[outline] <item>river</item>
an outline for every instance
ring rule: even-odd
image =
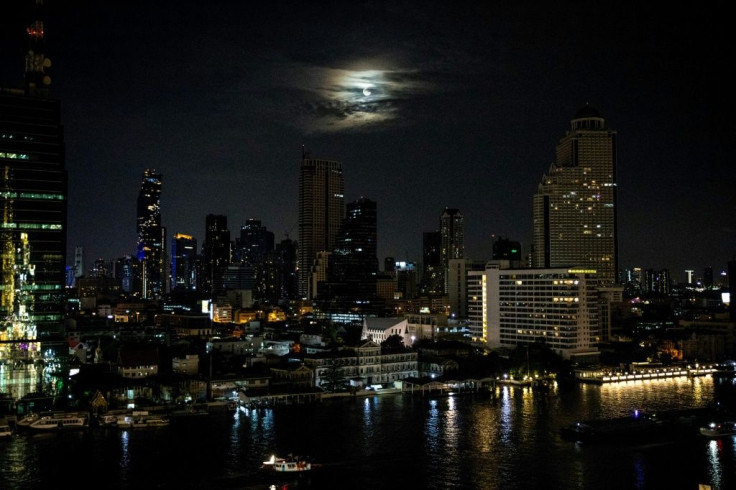
[[[733,379],[680,378],[599,385],[576,384],[541,392],[522,387],[498,386],[492,394],[428,397],[393,394],[324,401],[316,403],[174,419],[168,427],[138,430],[100,429],[44,434],[21,433],[0,442],[0,486],[3,490],[64,488],[153,489],[254,489],[285,488],[343,489],[669,489],[697,490],[703,483],[715,490],[736,489],[736,436],[712,441],[698,435],[669,441],[580,444],[561,439],[559,429],[580,419],[620,417],[636,409],[647,412],[704,407],[715,402],[732,404],[736,390]],[[278,480],[259,471],[260,463],[274,452],[307,455],[324,466],[319,470],[295,479]]]

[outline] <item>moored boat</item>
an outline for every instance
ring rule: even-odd
[[[167,417],[162,415],[150,414],[146,411],[137,411],[130,414],[126,414],[117,416],[117,420],[115,424],[118,428],[124,429],[133,428],[152,428],[168,426],[171,420]]]
[[[42,416],[38,419],[34,421],[28,426],[29,430],[36,431],[50,431],[74,429],[86,429],[89,425],[89,418],[86,414],[78,413],[61,413],[63,414],[58,414]]]
[[[0,419],[0,439],[5,439],[10,437],[13,435],[13,431],[9,423],[6,419]]]
[[[712,422],[706,426],[700,427],[699,431],[701,435],[712,438],[726,437],[736,435],[736,421],[725,421],[723,422]]]

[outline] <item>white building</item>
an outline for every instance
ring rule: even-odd
[[[410,346],[412,342],[408,329],[408,321],[404,318],[384,318],[368,317],[363,320],[363,327],[361,336],[361,340],[371,340],[377,344],[383,342],[392,335],[400,335],[405,346]]]
[[[600,335],[598,283],[595,270],[578,268],[525,269],[506,269],[497,264],[489,263],[485,271],[469,272],[474,285],[469,295],[471,299],[471,310],[475,313],[471,319],[471,331],[485,339],[489,349],[514,349],[517,345],[542,342],[566,359],[589,361],[597,358],[598,352],[596,345]]]

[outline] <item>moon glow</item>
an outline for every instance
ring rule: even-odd
[[[365,87],[363,90],[364,97],[365,96],[370,96],[371,94],[371,92],[368,87]]]

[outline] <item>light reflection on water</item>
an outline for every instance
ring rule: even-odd
[[[239,411],[234,414],[172,421],[172,426],[155,431],[104,431],[43,437],[16,435],[12,440],[0,442],[0,488],[51,488],[71,467],[85,474],[86,481],[115,481],[109,488],[210,489],[266,489],[272,482],[259,472],[260,463],[272,453],[308,454],[326,465],[322,473],[287,484],[287,488],[344,488],[347,481],[350,489],[523,489],[530,488],[601,489],[697,488],[697,483],[709,483],[714,490],[736,487],[736,437],[713,442],[694,437],[682,443],[642,445],[576,445],[560,439],[559,428],[581,419],[619,417],[636,408],[650,412],[673,408],[704,407],[713,400],[714,384],[711,378],[683,378],[619,384],[555,387],[548,393],[501,385],[490,395],[439,397],[385,395],[324,402],[320,404]],[[96,461],[92,466],[80,468],[81,461]]]

